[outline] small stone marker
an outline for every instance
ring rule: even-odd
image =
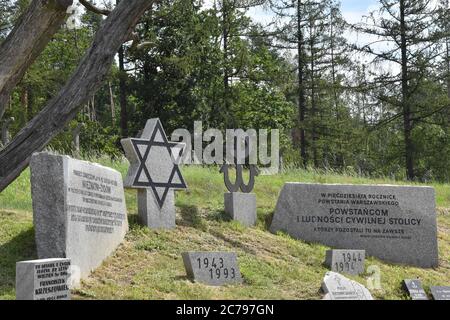
[[[279,197],[270,231],[275,232],[282,231],[297,239],[315,243],[320,243],[331,247],[351,249],[365,249],[367,254],[388,262],[403,264],[426,268],[437,267],[438,263],[437,230],[434,189],[430,187],[391,186],[385,185],[338,185],[287,183],[283,188]]]
[[[17,262],[16,265],[16,300],[70,300],[71,296],[68,283],[70,275],[70,259],[44,259],[42,260],[37,260]]]
[[[238,264],[236,253],[228,252],[184,252],[182,255],[188,277],[194,281],[213,286],[218,286],[228,284],[237,284],[242,283],[242,278]]]
[[[224,198],[225,212],[230,216],[232,220],[238,221],[247,227],[255,226],[257,218],[256,209],[256,194],[251,194],[234,192],[232,193],[225,193]]]
[[[187,187],[179,168],[183,149],[185,145],[181,143],[169,142],[160,120],[156,118],[148,120],[140,138],[133,138],[123,139],[121,142],[127,157],[130,162],[130,167],[126,178],[124,184],[126,188],[138,189],[138,213],[142,223],[150,228],[157,229],[170,229],[175,228],[176,213],[175,208],[175,199],[174,190],[186,189]]]
[[[224,174],[224,183],[229,192],[224,194],[224,201],[225,213],[229,215],[232,220],[238,221],[247,227],[255,226],[257,220],[256,195],[252,192],[255,182],[255,177],[259,175],[259,171],[256,165],[252,164],[249,164],[249,180],[247,184],[244,182],[243,171],[243,165],[238,160],[238,140],[235,138],[234,164],[236,171],[236,178],[233,184],[230,180],[229,173],[231,165],[225,164],[221,167],[220,172]],[[245,162],[249,157],[250,143],[248,137],[245,141]]]
[[[404,288],[407,292],[413,301],[414,300],[428,300],[428,298],[423,288],[422,287],[421,281],[416,279],[412,280],[408,279],[403,281],[403,284]]]
[[[365,272],[364,264],[365,262],[365,250],[328,250],[326,253],[325,265],[333,271],[340,273],[345,273],[353,275],[358,275]]]
[[[337,273],[333,272],[327,272],[323,280],[322,289],[325,294],[324,300],[374,300],[369,290],[362,285],[355,281],[349,279]]]
[[[434,286],[430,288],[434,300],[450,300],[450,286]]]
[[[70,258],[73,267],[79,268],[80,278],[86,278],[91,271],[98,267],[122,242],[128,229],[128,223],[122,177],[118,171],[93,163],[73,159],[67,156],[62,156],[45,153],[33,154],[30,165],[31,169],[31,182],[35,235],[38,257],[42,259],[49,258]]]

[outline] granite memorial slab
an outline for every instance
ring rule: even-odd
[[[70,300],[71,296],[69,286],[70,259],[45,259],[41,260],[36,260],[17,262],[16,265],[16,300]]]
[[[374,300],[369,290],[359,283],[345,277],[338,273],[334,272],[327,272],[323,280],[322,289],[325,294],[324,300]]]
[[[426,293],[423,288],[420,280],[415,279],[413,280],[408,279],[403,281],[403,286],[406,291],[413,301],[414,300],[428,300],[427,294]]]
[[[182,256],[186,271],[189,278],[197,282],[213,286],[219,286],[229,284],[238,284],[242,283],[242,278],[238,264],[236,253],[228,252],[184,252]]]
[[[430,187],[416,187],[381,185],[377,186],[367,185],[339,185],[287,183],[283,188],[279,197],[270,230],[274,232],[283,231],[295,238],[310,242],[323,244],[337,249],[364,249],[367,254],[389,262],[426,268],[437,267],[438,261],[437,230],[434,189]]]
[[[175,208],[175,197],[174,190],[186,189],[187,187],[179,167],[185,145],[181,143],[169,142],[162,125],[159,119],[149,119],[140,137],[124,139],[121,142],[127,158],[130,162],[130,167],[124,182],[124,187],[132,189],[138,189],[138,212],[141,222],[148,227],[155,229],[170,229],[175,228],[176,213]]]
[[[430,289],[434,300],[450,300],[450,286],[432,286]]]
[[[33,210],[33,216],[38,257],[42,259],[47,258],[70,258],[72,265],[80,270],[80,278],[86,278],[91,271],[98,267],[123,241],[128,228],[128,223],[122,177],[118,171],[93,163],[73,159],[67,156],[54,155],[46,153],[38,153],[33,155],[30,163]]]
[[[327,250],[326,254],[325,265],[333,271],[339,273],[344,273],[354,275],[358,275],[364,273],[365,269],[364,265],[365,261],[365,250],[341,250]]]

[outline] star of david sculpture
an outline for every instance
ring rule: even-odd
[[[239,163],[237,153],[238,142],[235,138],[234,147],[234,164],[224,164],[219,171],[224,174],[224,182],[229,192],[224,194],[225,213],[231,217],[231,219],[241,222],[245,226],[250,227],[255,225],[257,220],[256,207],[256,195],[252,192],[255,182],[255,178],[259,173],[257,166],[253,164],[249,164],[249,182],[245,184],[243,175],[244,165]],[[244,163],[249,159],[249,139],[245,138],[245,159]],[[230,179],[229,171],[232,166],[235,166],[236,174],[235,182],[233,183]]]
[[[138,189],[138,212],[141,222],[150,228],[157,229],[171,229],[175,227],[175,199],[174,190],[186,189],[187,187],[181,172],[179,165],[185,145],[181,143],[171,142],[168,140],[160,120],[158,118],[148,120],[140,138],[131,138],[120,140],[126,155],[130,163],[130,167],[124,182],[124,188]]]

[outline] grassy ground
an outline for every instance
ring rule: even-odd
[[[256,228],[246,228],[225,218],[223,211],[223,194],[225,190],[219,170],[196,167],[184,167],[183,172],[190,190],[177,193],[177,229],[172,231],[152,231],[137,224],[135,192],[126,191],[130,223],[130,230],[124,243],[82,285],[74,294],[74,299],[321,299],[320,287],[323,276],[327,270],[322,265],[327,247],[302,242],[281,234],[273,235],[267,231],[280,189],[286,181],[364,184],[368,183],[391,184],[402,184],[384,179],[373,180],[365,178],[310,171],[292,171],[276,176],[258,176],[255,190],[258,201],[258,223]],[[29,171],[25,171],[9,188],[0,194],[0,299],[14,299],[15,261],[36,258],[32,222]],[[427,270],[386,264],[369,256],[366,266],[375,265],[380,269],[381,290],[372,290],[373,295],[379,299],[406,299],[401,287],[402,278],[421,278],[426,290],[432,285],[450,285],[450,199],[450,185],[434,184],[437,195],[440,261],[439,268]],[[240,267],[245,281],[242,285],[215,288],[193,283],[187,279],[180,253],[188,250],[230,250],[238,253]],[[111,163],[103,163],[116,168],[124,174],[127,169],[126,163]],[[365,274],[352,278],[366,285],[370,275]]]

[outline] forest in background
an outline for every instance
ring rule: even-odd
[[[137,37],[143,41],[138,45],[131,41],[124,44],[118,53],[107,80],[64,131],[53,140],[50,147],[62,153],[73,154],[80,152],[84,156],[108,155],[115,158],[122,154],[119,141],[123,137],[136,136],[149,118],[159,117],[169,134],[176,128],[193,129],[194,121],[202,121],[204,128],[280,129],[283,163],[290,166],[355,172],[363,175],[392,177],[396,179],[450,181],[450,19],[449,0],[380,0],[380,8],[357,24],[350,24],[342,18],[340,2],[333,0],[318,1],[308,0],[218,0],[206,8],[203,0],[159,0],[144,16],[136,28]],[[2,139],[4,144],[31,120],[60,89],[77,66],[105,17],[89,11],[82,11],[77,22],[72,16],[54,37],[14,91],[4,109],[0,108]],[[0,0],[0,42],[7,36],[16,21],[29,4],[29,0]],[[273,14],[273,21],[266,25],[257,24],[245,14],[252,5],[261,5]],[[370,39],[367,44],[355,43],[347,35],[351,32]],[[113,7],[116,2],[96,1],[98,7]],[[79,131],[79,152],[74,141]]]

